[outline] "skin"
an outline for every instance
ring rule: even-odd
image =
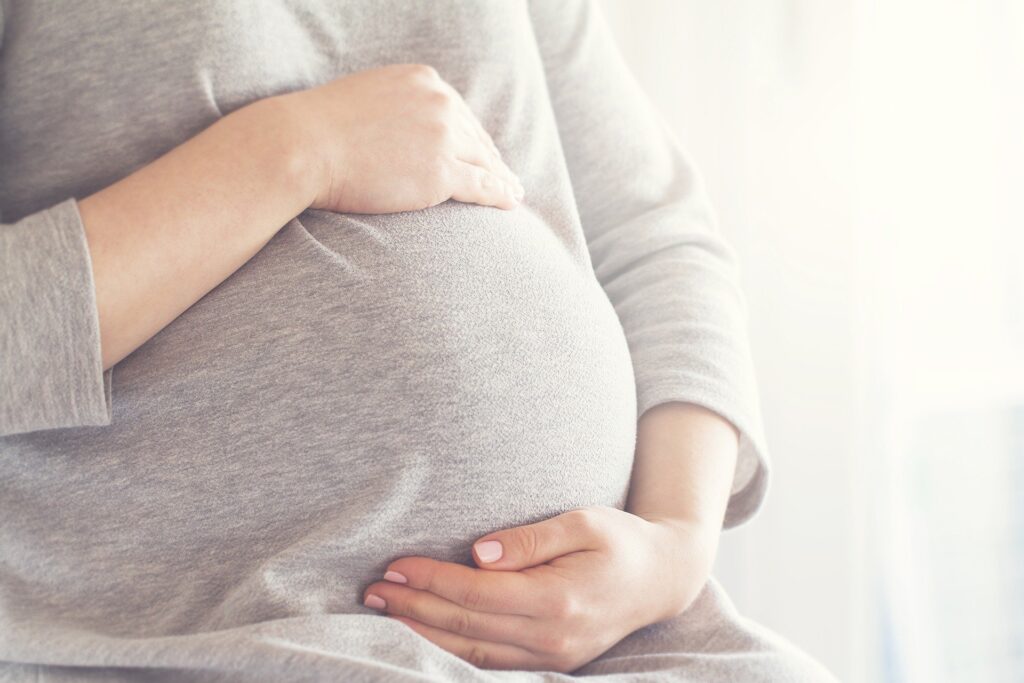
[[[398,620],[446,650],[481,668],[571,672],[594,659],[638,628],[680,615],[694,601],[711,573],[732,481],[738,448],[738,431],[728,422],[706,408],[673,401],[647,410],[639,421],[635,463],[626,510],[594,506],[570,511],[544,521],[485,535],[473,545],[477,569],[424,557],[405,557],[390,563],[383,578],[365,589],[364,604]],[[498,540],[503,549],[499,560],[487,563],[481,553],[481,543]]]
[[[104,369],[109,368],[135,350],[255,255],[284,224],[307,208],[354,213],[384,213],[418,210],[452,199],[511,211],[523,197],[523,188],[460,95],[428,65],[393,65],[346,76],[315,88],[264,99],[237,110],[125,178],[79,201],[95,282]],[[634,468],[626,511],[598,506],[574,510],[536,524],[493,532],[479,540],[501,543],[501,559],[490,561],[475,549],[476,569],[417,556],[392,561],[387,578],[369,585],[363,599],[449,651],[481,667],[571,671],[590,661],[637,628],[681,614],[701,591],[713,563],[736,460],[738,436],[733,426],[715,413],[688,403],[668,403],[648,410],[639,421]]]
[[[494,144],[458,93],[427,65],[391,65],[344,77],[315,88],[261,100],[239,109],[133,174],[79,201],[94,274],[104,369],[109,368],[140,346],[254,256],[284,224],[307,208],[354,213],[385,213],[423,209],[449,199],[513,210],[523,195],[520,182],[502,160]]]

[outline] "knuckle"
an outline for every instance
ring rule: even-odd
[[[450,123],[443,117],[436,117],[428,116],[423,124],[426,134],[430,136],[434,141],[447,141],[452,132]]]
[[[538,540],[536,530],[532,526],[518,527],[512,535],[512,541],[519,556],[528,561],[532,560],[536,555],[538,547]]]
[[[478,668],[485,668],[488,661],[488,656],[482,645],[477,643],[474,643],[470,645],[468,650],[465,655],[466,662],[467,661]]]
[[[437,70],[433,67],[427,64],[420,63],[408,64],[408,74],[414,79],[428,82],[432,81],[439,80],[440,76]]]
[[[568,593],[560,593],[549,599],[549,610],[552,617],[557,620],[562,621],[569,621],[575,618],[579,614],[580,610],[579,604],[575,597]]]
[[[454,142],[454,131],[450,121],[443,117],[428,118],[425,125],[427,134],[431,137],[435,144],[440,145],[443,150],[447,148]]]
[[[537,649],[544,654],[549,655],[553,658],[557,658],[568,653],[571,646],[570,636],[563,631],[554,631],[541,636],[537,645]]]
[[[415,618],[419,618],[428,612],[428,606],[423,599],[423,592],[416,591],[400,598],[393,611],[399,614]]]
[[[437,89],[431,89],[426,92],[422,96],[427,107],[431,108],[440,116],[444,117],[449,112],[453,105],[451,98],[445,91]]]
[[[475,174],[475,181],[480,189],[485,190],[490,190],[496,188],[496,180],[492,174],[484,171],[480,171]]]
[[[478,586],[471,584],[464,589],[462,595],[461,604],[469,609],[476,610],[482,607],[484,603],[484,596]]]
[[[456,610],[446,621],[446,630],[451,632],[465,635],[470,632],[472,625],[472,619],[469,613],[463,610]]]
[[[573,533],[581,537],[602,536],[604,532],[598,509],[591,507],[586,507],[573,510],[568,513],[571,517],[571,528]]]

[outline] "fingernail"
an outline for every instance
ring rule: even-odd
[[[367,595],[364,601],[364,605],[373,609],[380,609],[382,610],[386,608],[386,601],[373,593]]]
[[[395,571],[390,570],[385,572],[383,578],[388,581],[403,584],[407,584],[407,579],[404,575],[400,573]]]
[[[488,563],[494,562],[498,560],[502,557],[503,551],[502,545],[499,541],[491,540],[478,543],[474,546],[478,557],[481,562]]]

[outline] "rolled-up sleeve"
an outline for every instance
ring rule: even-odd
[[[560,2],[532,1],[531,16],[572,185],[596,276],[616,309],[629,345],[637,383],[638,415],[663,402],[680,401],[704,406],[729,420],[740,432],[740,452],[724,526],[734,526],[750,518],[760,506],[767,490],[769,466],[747,329],[746,312],[735,254],[720,234],[700,178],[675,137],[625,64],[597,3],[592,0]]]
[[[48,429],[108,425],[111,421],[111,392],[112,370],[103,371],[95,290],[88,247],[76,199],[70,198],[12,223],[0,224],[0,436]]]

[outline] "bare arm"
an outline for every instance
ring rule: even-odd
[[[638,436],[627,511],[650,520],[680,521],[708,526],[717,532],[721,528],[733,481],[738,449],[738,432],[728,421],[709,410],[693,404],[669,401],[646,411],[638,423]]]
[[[257,253],[288,220],[310,207],[334,211],[378,213],[421,209],[449,199],[513,209],[522,193],[512,172],[501,162],[491,140],[459,96],[431,68],[420,65],[395,65],[354,74],[310,90],[260,100],[232,113],[138,171],[79,202],[93,267],[104,369],[111,367],[163,328]]]
[[[140,170],[79,202],[93,266],[104,369],[115,364],[163,328],[260,250],[280,227],[311,204],[314,189],[303,170],[304,160],[279,101],[265,100],[236,111]]]

